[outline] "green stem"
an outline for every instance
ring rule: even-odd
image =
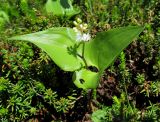
[[[85,43],[83,41],[82,46],[83,46],[82,49],[82,57],[84,57],[84,55]]]
[[[85,44],[83,41],[83,43],[82,47],[83,45],[82,50],[82,58],[85,64],[85,67],[87,70],[88,66],[86,60],[84,57]]]
[[[79,56],[83,61],[85,65],[86,70],[88,67],[87,63],[85,59],[85,58],[78,54],[77,53],[78,58]]]
[[[93,99],[95,99],[96,101],[97,97],[97,93],[96,89],[93,89]]]
[[[132,107],[129,101],[127,89],[125,80],[126,80],[123,75],[123,81],[124,89],[126,96],[127,102],[129,106],[129,108],[130,106],[133,114],[133,112]]]
[[[77,56],[79,56],[83,61],[85,65],[86,70],[88,67],[86,59],[84,57],[85,44],[84,42],[83,42],[78,45],[79,48],[80,44],[82,44],[82,55],[77,54]]]

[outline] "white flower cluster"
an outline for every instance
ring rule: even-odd
[[[90,34],[85,32],[87,32],[87,27],[89,26],[85,23],[86,24],[82,24],[82,20],[78,18],[77,19],[77,20],[73,22],[76,27],[73,28],[74,30],[77,34],[76,39],[77,37],[76,41],[80,42],[83,41],[85,42],[90,40],[91,38]]]

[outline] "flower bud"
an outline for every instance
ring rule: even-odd
[[[79,18],[78,17],[76,21],[79,23],[82,23],[82,20]]]
[[[79,26],[80,30],[83,30],[83,24],[80,24]]]
[[[89,25],[85,23],[83,26],[87,28],[88,26]]]
[[[87,24],[83,24],[83,30],[86,30],[88,26]]]
[[[73,24],[76,26],[79,24],[75,21],[73,21]]]
[[[79,32],[79,30],[75,27],[72,29],[76,32]]]

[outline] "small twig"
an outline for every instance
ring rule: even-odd
[[[72,105],[77,101],[82,98],[84,97],[82,95],[80,96],[79,97],[75,99],[76,100],[69,104]]]

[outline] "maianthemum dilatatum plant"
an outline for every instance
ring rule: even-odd
[[[72,28],[66,27],[56,27],[52,28],[42,31],[34,33],[24,35],[16,36],[9,39],[14,40],[24,40],[33,43],[46,52],[51,58],[59,67],[65,71],[69,71],[74,72],[73,75],[73,81],[76,86],[85,90],[90,89],[96,89],[98,86],[100,78],[103,73],[104,70],[113,62],[123,49],[127,47],[142,31],[144,27],[132,26],[124,27],[112,29],[106,32],[101,32],[97,33],[95,38],[91,39],[91,37],[87,30],[87,24],[83,24],[81,20],[77,19],[78,20],[73,22],[76,27]]]

